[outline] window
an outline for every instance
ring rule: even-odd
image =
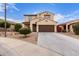
[[[45,15],[44,16],[45,19],[50,19],[50,15],[47,14]]]
[[[32,20],[32,16],[29,16],[29,20]]]

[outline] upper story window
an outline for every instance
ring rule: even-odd
[[[38,15],[31,15],[27,17],[30,19],[28,20],[32,20],[38,17],[36,16]]]
[[[32,16],[27,17],[30,19],[28,20],[32,20]]]
[[[50,15],[46,14],[44,16],[45,19],[50,19]]]

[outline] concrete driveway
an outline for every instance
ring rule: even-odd
[[[49,49],[49,50],[57,53],[64,56],[79,56],[79,40],[65,35],[57,33],[49,33],[43,32],[45,33],[38,33],[38,45],[45,48]]]

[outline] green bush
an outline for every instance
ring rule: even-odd
[[[0,22],[0,27],[2,27],[3,29],[4,22]]]
[[[73,30],[77,36],[78,34],[79,36],[79,24],[75,24],[74,26],[73,24]]]
[[[6,23],[6,28],[10,28],[11,24],[7,22]],[[4,26],[5,28],[5,25]]]
[[[27,28],[21,28],[19,31],[19,33],[25,35],[26,38],[26,35],[31,33],[31,30]]]
[[[22,25],[18,23],[16,24],[15,25],[15,31],[18,32],[20,31],[18,30],[22,28]]]
[[[3,21],[1,22],[0,23],[0,27],[5,28],[5,22]],[[10,26],[11,24],[7,22],[6,23],[6,28],[10,28]]]

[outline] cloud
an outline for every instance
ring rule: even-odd
[[[40,12],[36,11],[31,14],[36,14]]]
[[[38,10],[36,10],[32,13],[30,14],[37,14],[43,12],[52,12],[52,10],[40,9]]]
[[[71,17],[75,15],[79,14],[79,10],[75,10],[75,11],[64,16],[67,17]]]
[[[11,22],[21,23],[22,21],[23,20],[17,19],[18,20],[15,19],[7,18],[7,21],[13,21]],[[4,21],[4,17],[2,16],[0,16],[0,19],[3,19]]]
[[[7,4],[8,9],[13,9],[17,11],[20,11],[20,9],[16,7],[16,4],[12,3],[8,3],[10,4]]]
[[[37,14],[41,12],[42,12],[42,10],[38,10],[30,13],[33,14]]]
[[[12,3],[7,3],[7,10],[11,11],[12,10],[20,11],[21,10],[16,7],[16,4]],[[4,12],[4,3],[0,3],[0,12]]]
[[[44,9],[43,10],[41,9],[39,10],[37,10],[31,14],[36,14],[47,11]]]
[[[55,20],[60,23],[68,22],[69,21],[79,19],[79,10],[75,10],[75,11],[72,12],[74,13],[71,13],[63,15],[59,13],[60,14],[55,14]]]
[[[13,3],[9,4],[11,3],[8,4],[7,2],[7,11],[8,9],[11,13],[13,11],[11,10],[21,11],[15,6],[17,5]],[[19,19],[18,20],[9,18],[8,18],[6,19],[9,21],[17,22],[21,23],[23,21]],[[0,3],[0,12],[4,13],[4,3]],[[4,17],[2,16],[0,16],[0,19],[4,19]]]
[[[22,20],[18,19],[17,20],[15,19],[7,18],[8,21],[10,21],[18,23],[22,23]]]
[[[1,2],[0,5],[0,12],[4,12],[4,8],[2,7],[4,6]]]
[[[68,19],[65,21],[69,21],[79,19],[79,10],[75,10],[73,13],[65,15],[65,19]]]
[[[62,22],[64,21],[64,15],[59,14],[55,14],[55,18],[54,16],[55,21]]]

